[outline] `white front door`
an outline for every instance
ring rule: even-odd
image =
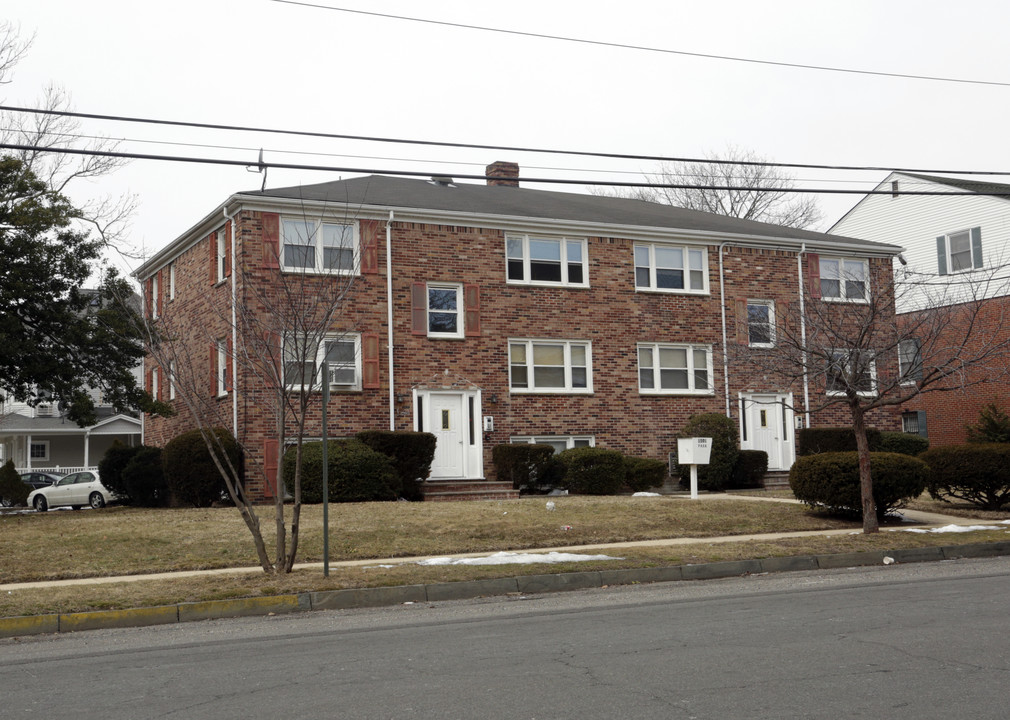
[[[741,398],[741,448],[767,452],[769,470],[784,470],[791,466],[793,459],[792,411],[789,407],[789,396],[780,394],[743,394]]]
[[[465,429],[464,396],[460,394],[440,394],[428,394],[429,413],[426,430],[434,434],[436,438],[436,445],[430,477],[435,478],[461,478],[464,474],[464,459]]]

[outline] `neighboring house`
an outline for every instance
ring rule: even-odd
[[[717,411],[734,417],[740,428],[743,448],[767,450],[771,469],[788,469],[795,456],[795,428],[806,412],[804,392],[825,394],[824,375],[785,388],[730,361],[723,347],[773,346],[779,318],[795,317],[810,268],[819,268],[823,301],[860,302],[825,274],[844,265],[866,278],[888,277],[896,246],[771,225],[634,200],[518,188],[518,165],[499,162],[488,167],[488,185],[377,176],[233,195],[135,271],[144,289],[147,316],[186,350],[168,368],[147,357],[146,387],[178,410],[172,418],[145,418],[145,443],[160,445],[194,425],[190,408],[218,409],[217,422],[234,431],[247,450],[247,466],[274,471],[280,452],[275,417],[253,401],[267,389],[242,359],[263,338],[241,336],[270,302],[281,302],[279,278],[297,278],[309,292],[325,293],[332,283],[351,281],[332,331],[329,436],[346,436],[363,429],[412,429],[433,432],[438,440],[431,478],[492,479],[491,447],[508,442],[546,442],[558,448],[605,446],[627,454],[668,460],[678,432],[692,414]],[[812,418],[819,425],[850,424],[844,407],[836,407]],[[269,498],[276,490],[259,473],[247,473],[251,490]],[[285,375],[315,382],[314,368],[285,363]],[[869,418],[882,429],[897,429],[897,417],[877,410]],[[305,434],[321,436],[317,400]],[[292,327],[284,331],[285,344],[298,335]]]
[[[1010,309],[1010,297],[1000,267],[1006,265],[1010,248],[1010,185],[894,171],[874,189],[884,194],[868,194],[831,228],[832,233],[903,246],[902,263],[896,262],[894,268],[900,294],[895,305],[899,317],[911,317],[925,307],[942,307],[970,301],[973,292],[991,301],[985,310],[1010,333],[1010,326],[998,318]],[[964,442],[967,424],[977,421],[980,408],[993,401],[1007,410],[1010,390],[1005,382],[974,385],[942,392],[925,392],[905,405],[902,415],[903,430],[927,436],[935,446]],[[920,357],[917,342],[908,342],[901,359],[914,377],[929,357]],[[902,195],[902,190],[935,193],[927,195]]]

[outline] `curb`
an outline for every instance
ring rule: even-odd
[[[724,578],[752,574],[881,565],[887,556],[897,564],[972,558],[986,558],[1010,555],[1010,540],[990,543],[802,556],[793,556],[660,567],[533,575],[435,584],[347,589],[265,597],[207,601],[164,606],[118,610],[0,618],[0,638],[100,629],[139,627],[204,620],[322,610],[345,610],[515,594],[532,594],[597,588],[618,585]]]

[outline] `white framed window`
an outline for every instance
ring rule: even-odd
[[[154,367],[151,371],[151,397],[156,400],[159,398],[159,391],[160,367]]]
[[[558,435],[532,436],[521,435],[510,437],[510,444],[542,444],[551,445],[554,449],[555,454],[563,451],[567,449],[582,447],[595,447],[595,437],[591,435]]]
[[[173,300],[175,299],[176,291],[176,263],[172,262],[169,266],[169,276],[168,299]]]
[[[871,397],[876,395],[877,381],[875,359],[872,353],[865,351],[833,350],[830,355],[831,360],[827,363],[826,372],[826,393],[830,396],[839,396],[846,395],[849,390],[854,390],[859,397]]]
[[[228,362],[228,345],[226,340],[219,340],[216,344],[215,382],[216,394],[219,397],[227,395],[228,389],[228,380],[227,376]]]
[[[635,289],[664,292],[704,294],[708,292],[707,249],[659,244],[635,244],[634,249],[635,277]]]
[[[151,278],[151,319],[157,319],[159,315],[159,296],[160,292],[159,273],[155,273]]]
[[[711,346],[703,345],[648,343],[638,343],[637,348],[639,371],[639,388],[641,394],[667,394],[680,395],[685,394],[708,395],[714,394],[712,359]]]
[[[319,272],[343,274],[352,274],[356,272],[358,257],[358,233],[355,223],[342,223],[292,218],[283,218],[281,224],[282,242],[281,263],[282,269],[309,272]]]
[[[920,342],[915,338],[904,340],[898,343],[898,352],[899,374],[901,384],[912,384],[922,379],[923,371]]]
[[[168,399],[171,401],[176,399],[176,361],[171,359],[169,363],[168,378],[169,388]]]
[[[427,337],[442,338],[464,338],[463,297],[463,286],[459,284],[447,284],[429,283],[426,288],[427,308]]]
[[[50,441],[32,441],[29,446],[29,456],[31,460],[35,461],[35,460],[47,462],[50,460]]]
[[[774,302],[766,300],[747,300],[747,321],[748,343],[750,347],[775,347],[775,321]]]
[[[284,346],[284,383],[287,390],[303,392],[320,389],[324,360],[328,363],[328,383],[331,390],[360,390],[362,381],[361,358],[361,339],[358,333],[328,335],[319,343],[307,338],[286,338]]]
[[[225,228],[218,229],[215,234],[216,250],[215,262],[216,266],[216,276],[217,282],[222,282],[227,276],[227,256],[228,250],[227,245]]]
[[[938,274],[943,275],[966,272],[983,267],[983,262],[981,240],[981,227],[975,227],[937,237]]]
[[[549,340],[509,340],[509,363],[510,391],[516,393],[592,393],[591,343],[587,341]]]
[[[851,302],[867,302],[869,289],[868,276],[868,261],[861,259],[821,256],[819,261],[821,299]]]
[[[588,287],[588,258],[587,241],[583,239],[555,238],[510,234],[506,238],[507,282],[513,284],[556,285]]]

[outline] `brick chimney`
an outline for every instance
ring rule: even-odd
[[[519,166],[517,163],[502,161],[496,161],[486,167],[487,186],[500,186],[519,187]]]

